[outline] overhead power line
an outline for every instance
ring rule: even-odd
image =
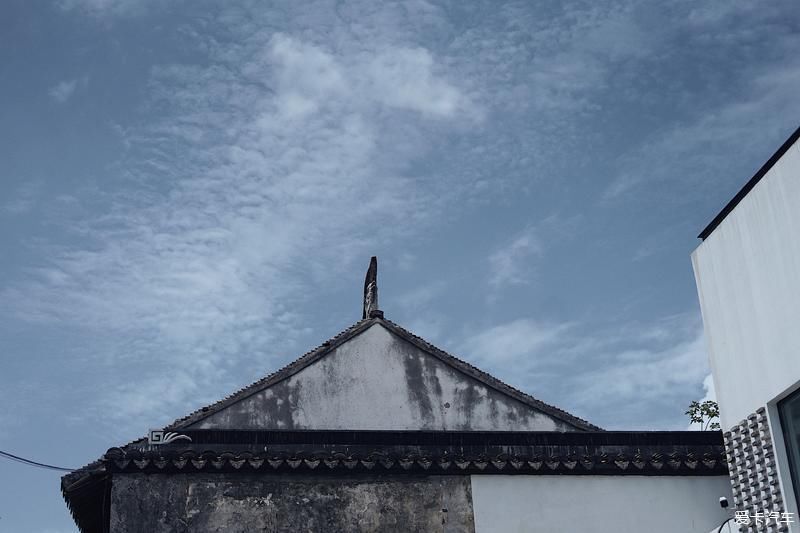
[[[28,465],[51,470],[71,472],[76,469],[56,466],[38,462],[31,460],[0,450],[0,456]]]

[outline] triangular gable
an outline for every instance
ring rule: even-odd
[[[484,431],[595,431],[599,428],[562,410],[541,402],[439,349],[381,316],[361,321],[287,366],[221,401],[197,411],[171,425],[167,429],[278,429]]]

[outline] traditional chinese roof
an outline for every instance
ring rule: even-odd
[[[195,430],[181,433],[193,440],[158,446],[145,446],[109,449],[103,459],[107,472],[116,473],[182,473],[205,472],[317,473],[394,475],[412,472],[443,475],[454,474],[506,474],[713,475],[727,474],[723,444],[719,432],[434,432],[398,431],[275,431]]]
[[[328,355],[337,348],[371,327],[378,324],[397,336],[449,366],[481,383],[547,415],[564,422],[579,432],[587,431],[598,432],[602,429],[565,411],[541,401],[509,385],[435,346],[385,318],[382,312],[375,310],[366,318],[356,323],[284,367],[217,402],[176,420],[163,429],[201,438],[197,443],[206,442],[211,446],[200,449],[194,447],[172,448],[169,465],[144,459],[142,454],[155,453],[145,451],[148,439],[140,439],[118,448],[114,448],[103,458],[62,477],[62,491],[77,524],[85,531],[95,531],[104,518],[97,514],[97,498],[104,499],[110,489],[110,473],[120,472],[118,461],[125,461],[124,456],[136,457],[136,461],[130,460],[127,472],[139,465],[162,464],[164,471],[172,471],[182,460],[199,454],[205,457],[215,454],[225,458],[234,457],[234,464],[238,464],[238,455],[230,456],[237,451],[248,454],[250,468],[264,456],[249,450],[243,450],[240,445],[228,449],[223,444],[229,442],[233,435],[254,435],[254,432],[238,432],[234,430],[203,432],[187,428],[224,409],[296,374]],[[328,463],[341,452],[333,448],[315,450],[294,447],[282,452],[291,456],[301,453],[329,453]],[[407,448],[386,447],[386,441],[381,449],[389,457],[396,457],[397,464],[404,464],[410,452]],[[211,444],[208,435],[226,435],[221,441]],[[471,439],[486,439],[491,433],[475,433]],[[364,457],[376,453],[374,448],[360,450]],[[387,439],[394,432],[371,432]],[[355,451],[356,442],[343,443],[340,438],[338,444],[346,444]],[[321,431],[318,435],[336,435],[337,431]],[[208,464],[219,464],[220,459],[215,459]],[[344,432],[351,437],[357,432]],[[420,451],[431,454],[433,449]],[[266,432],[274,436],[280,433]],[[158,449],[168,451],[166,446]],[[267,465],[275,464],[265,460]]]
[[[106,532],[110,510],[111,476],[138,473],[161,475],[203,473],[277,475],[321,475],[374,477],[416,475],[586,475],[711,476],[728,474],[721,432],[690,431],[638,432],[464,432],[442,431],[345,431],[323,430],[285,431],[187,430],[180,434],[191,439],[160,445],[150,445],[144,440],[119,448],[112,448],[98,461],[62,478],[62,491],[76,522],[83,532]]]
[[[102,514],[98,515],[98,500],[107,501],[111,473],[120,472],[118,460],[124,461],[128,453],[138,457],[125,468],[138,468],[136,464],[161,464],[168,471],[172,471],[182,460],[198,454],[208,457],[210,452],[226,459],[234,456],[234,464],[239,464],[235,450],[248,455],[250,468],[263,457],[266,465],[275,464],[268,462],[263,454],[254,454],[253,450],[243,450],[240,446],[228,449],[222,444],[228,442],[232,435],[254,434],[232,430],[205,433],[186,429],[194,424],[238,402],[294,375],[323,358],[341,345],[377,324],[436,359],[483,384],[543,413],[566,423],[577,431],[601,432],[602,429],[565,411],[534,398],[435,346],[385,318],[382,312],[376,310],[367,318],[356,323],[284,367],[217,402],[176,420],[163,429],[193,436],[221,434],[228,435],[212,446],[200,449],[189,447],[172,449],[168,468],[159,461],[151,463],[149,457],[145,463],[142,455],[155,452],[146,452],[147,439],[140,439],[118,448],[114,448],[104,457],[62,478],[62,491],[76,522],[83,531],[102,531],[98,525],[105,519]],[[409,449],[385,447],[379,448],[390,457],[395,457],[398,464],[406,464]],[[286,448],[287,457],[302,453],[317,453],[309,448]],[[327,464],[341,453],[337,449],[327,448],[319,452],[331,454]],[[487,432],[477,432],[471,439],[485,439],[492,434]],[[360,450],[364,457],[374,455],[376,448]],[[398,432],[371,432],[387,438],[393,433],[397,438]],[[318,435],[335,435],[337,431],[321,431]],[[208,464],[219,464],[220,459],[215,459]],[[353,441],[348,449],[355,450]],[[429,454],[434,450],[419,450]],[[461,473],[472,471],[472,467],[466,471],[462,468]],[[479,460],[477,455],[468,461]],[[358,432],[344,432],[351,436]],[[167,446],[158,449],[167,452]],[[262,472],[271,472],[265,468]]]

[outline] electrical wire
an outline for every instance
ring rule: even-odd
[[[56,466],[38,462],[23,458],[13,454],[0,450],[0,456],[28,465],[51,470],[71,472],[75,470],[75,469]]]

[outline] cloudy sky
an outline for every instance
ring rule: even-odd
[[[9,0],[0,7],[0,415],[0,449],[49,463],[78,467],[100,456],[108,448],[135,438],[276,369],[359,319],[363,277],[371,255],[378,255],[381,304],[388,318],[533,395],[608,429],[684,429],[686,404],[707,394],[708,367],[689,255],[702,228],[800,123],[800,14],[795,1],[679,0],[671,2],[616,1],[315,1],[301,2],[138,0]],[[59,474],[1,461],[0,532],[74,531],[59,491]]]

